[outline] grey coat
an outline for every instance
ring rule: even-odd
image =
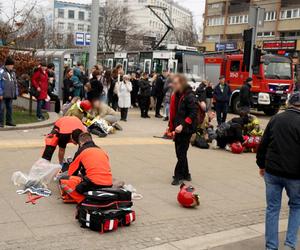
[[[4,67],[0,69],[0,96],[3,96],[3,98],[14,99],[17,97],[18,93],[18,89],[16,75],[14,71],[9,72],[5,67]]]

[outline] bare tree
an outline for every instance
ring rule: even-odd
[[[177,42],[180,44],[189,46],[193,46],[197,45],[198,41],[198,33],[195,27],[195,25],[193,21],[191,22],[187,22],[183,27],[175,29],[174,31],[176,35]]]

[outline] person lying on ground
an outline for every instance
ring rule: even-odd
[[[91,119],[95,118],[90,114],[90,113],[92,109],[92,105],[90,101],[89,100],[85,100],[83,101],[79,101],[73,104],[65,114],[65,116],[74,116],[83,121],[84,118]]]
[[[46,136],[45,141],[45,148],[41,158],[51,161],[53,155],[57,146],[59,146],[58,159],[59,163],[62,164],[64,159],[65,154],[65,150],[68,143],[72,143],[77,144],[79,134],[87,130],[78,118],[73,116],[65,116],[58,119],[55,123],[53,128],[50,133]]]
[[[66,178],[61,178],[60,183],[61,189],[65,192],[78,203],[82,202],[85,197],[83,195],[85,192],[97,190],[106,187],[112,187],[113,183],[111,168],[108,155],[99,147],[93,142],[91,134],[86,132],[80,134],[78,138],[79,149],[75,154],[73,161],[70,165],[68,170],[68,174]]]

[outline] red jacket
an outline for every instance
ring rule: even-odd
[[[46,71],[44,73],[41,68],[37,70],[36,71],[32,77],[32,86],[37,89],[39,86],[40,90],[41,88],[40,93],[37,99],[41,100],[45,100],[47,98],[48,88],[48,75]]]

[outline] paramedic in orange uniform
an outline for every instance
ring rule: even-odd
[[[112,176],[109,159],[108,155],[100,148],[94,143],[90,134],[88,133],[83,133],[78,137],[79,145],[79,149],[76,153],[74,157],[73,161],[70,165],[68,171],[68,178],[60,180],[61,189],[73,199],[78,203],[82,202],[84,198],[83,194],[86,192],[100,189],[106,187],[112,187]]]
[[[52,157],[57,146],[59,146],[58,159],[60,164],[63,163],[65,153],[66,145],[70,143],[78,144],[78,138],[81,133],[86,131],[85,127],[80,120],[76,117],[65,116],[65,117],[60,118],[56,121],[52,130],[46,137],[45,142],[46,145],[43,153],[42,158],[51,161]]]

